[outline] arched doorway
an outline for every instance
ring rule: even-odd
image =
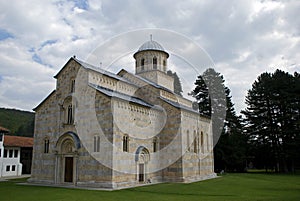
[[[135,158],[137,166],[137,181],[139,182],[143,182],[147,181],[147,174],[146,176],[147,170],[147,165],[150,159],[150,155],[148,149],[142,146],[141,146],[137,149],[136,154],[136,158]]]
[[[63,167],[64,165],[63,172],[63,181],[66,182],[70,182],[72,183],[74,179],[73,180],[74,166],[74,153],[73,155],[74,149],[74,144],[72,140],[71,139],[68,139],[64,140],[61,146],[62,153],[61,153],[63,157]]]
[[[80,142],[78,137],[75,133],[71,132],[69,132],[62,135],[57,142],[56,147],[56,167],[55,165],[56,171],[56,183],[67,183],[76,184],[77,178],[77,166],[78,150],[80,147]]]

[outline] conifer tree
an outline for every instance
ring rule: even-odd
[[[174,87],[174,93],[180,96],[182,96],[182,91],[183,93],[181,82],[176,72],[173,73],[171,70],[168,70],[167,73],[167,75],[172,76],[174,79],[174,85],[173,83]]]
[[[232,102],[229,88],[225,87],[223,76],[213,69],[208,69],[201,75],[199,75],[196,81],[194,90],[189,94],[196,99],[194,104],[198,109],[200,114],[210,116],[212,120],[213,126],[214,144],[217,144],[214,148],[215,162],[215,170],[218,171],[222,170],[231,171],[243,171],[245,167],[246,149],[246,139],[242,132],[241,118],[237,116]],[[217,135],[218,132],[222,132],[220,138]]]
[[[263,167],[267,170],[268,168],[275,169],[276,172],[281,171],[293,171],[295,161],[299,159],[299,119],[300,99],[299,94],[300,80],[295,72],[295,76],[280,70],[277,70],[273,73],[262,73],[253,84],[251,90],[249,90],[246,99],[247,108],[241,112],[245,115],[246,131],[250,141],[252,149],[258,164],[262,163]]]

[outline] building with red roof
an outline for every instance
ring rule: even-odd
[[[32,152],[33,144],[33,138],[29,137],[14,136],[8,135],[9,131],[9,130],[0,126],[0,177],[11,176],[19,176],[23,173],[27,174],[30,173],[31,169]]]

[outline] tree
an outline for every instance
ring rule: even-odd
[[[213,141],[215,146],[223,129],[224,122],[226,113],[226,100],[224,80],[222,75],[211,68],[209,68],[201,75],[199,75],[195,83],[196,86],[194,90],[188,94],[196,99],[193,105],[197,108],[200,114],[208,116],[212,119],[212,123]]]
[[[174,79],[174,85],[173,83],[174,87],[174,93],[180,96],[182,96],[182,92],[183,92],[181,83],[179,78],[176,72],[173,73],[171,70],[168,70],[167,73],[167,75],[172,76]]]
[[[218,142],[214,148],[215,166],[215,170],[236,171],[241,172],[245,170],[246,165],[246,161],[247,141],[246,137],[243,133],[243,130],[241,122],[241,117],[236,115],[234,108],[234,104],[232,102],[230,94],[230,89],[225,86],[226,100],[227,105],[226,114],[226,118],[223,129],[222,133]]]
[[[198,75],[197,79],[194,84],[196,85],[195,89],[190,93],[188,94],[190,95],[196,99],[196,100],[193,104],[193,108],[198,110],[200,114],[208,116],[211,116],[211,102],[207,85],[206,85],[202,75]]]
[[[299,115],[300,101],[299,92],[300,80],[296,73],[295,76],[280,70],[276,70],[273,74],[269,73],[262,73],[252,85],[252,89],[248,91],[246,99],[247,108],[241,112],[245,115],[246,131],[255,157],[259,162],[263,162],[263,165],[266,170],[269,168],[275,169],[276,172],[281,171],[294,171],[294,164],[296,160],[299,160],[299,122]]]
[[[243,171],[245,167],[246,149],[246,139],[242,132],[241,118],[236,115],[230,94],[230,89],[225,86],[223,76],[212,68],[206,70],[203,74],[198,76],[195,85],[195,89],[189,94],[196,99],[194,104],[198,109],[200,114],[210,116],[212,119],[214,140],[215,148],[214,146],[215,166],[215,170],[238,171]],[[222,135],[218,138],[218,133]]]

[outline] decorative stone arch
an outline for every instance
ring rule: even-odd
[[[137,170],[137,178],[136,178],[138,182],[146,182],[147,180],[147,176],[146,171],[147,173],[147,167],[148,163],[150,160],[150,155],[149,151],[146,147],[142,146],[141,146],[136,150],[135,157],[136,164]]]
[[[74,123],[75,113],[75,109],[77,106],[77,100],[72,95],[68,95],[62,100],[61,105],[61,112],[62,116],[61,117],[65,125],[66,124],[72,124]]]
[[[78,135],[73,132],[67,132],[60,136],[58,140],[57,141],[55,148],[56,149],[55,153],[56,157],[55,172],[55,183],[72,183],[72,184],[76,185],[77,179],[77,167],[78,155],[78,151],[81,147],[80,139],[79,139]]]

